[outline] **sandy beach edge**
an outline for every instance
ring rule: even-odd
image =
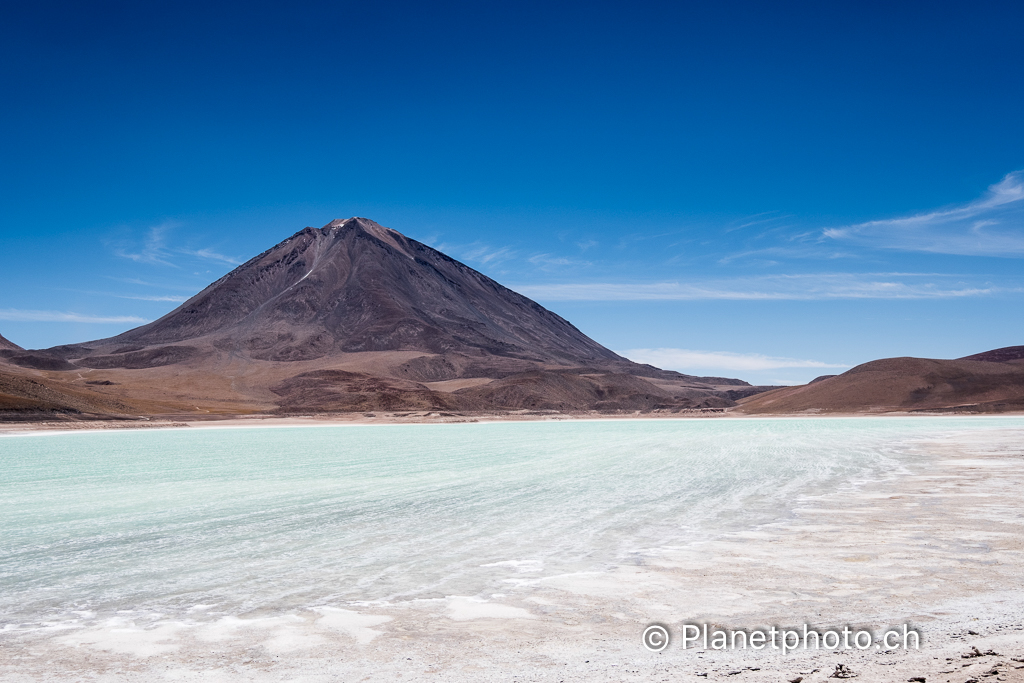
[[[856,419],[861,418],[912,418],[919,419],[952,418],[994,419],[1023,417],[1024,410],[995,414],[899,412],[869,413],[805,413],[770,415],[749,414],[728,410],[717,412],[695,410],[690,413],[654,413],[634,412],[618,414],[604,413],[574,413],[530,411],[499,413],[443,413],[432,411],[381,413],[341,413],[292,416],[258,415],[252,416],[198,417],[191,415],[123,420],[100,420],[0,422],[0,437],[48,434],[62,432],[79,433],[142,430],[284,428],[344,426],[424,425],[487,423],[558,422],[584,422],[728,420]]]

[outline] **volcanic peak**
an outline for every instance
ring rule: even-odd
[[[278,361],[309,360],[339,353],[370,351],[414,351],[503,357],[565,365],[625,360],[588,338],[559,316],[471,268],[423,244],[363,217],[332,221],[320,229],[308,227],[235,269],[163,318],[113,338],[76,347],[107,355],[133,352],[159,345],[179,345],[165,352],[176,358],[203,344],[240,357]]]

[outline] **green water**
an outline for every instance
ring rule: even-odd
[[[921,441],[953,432],[1024,427],[1024,418],[866,418],[862,419],[585,421],[571,422],[114,431],[1,437],[0,451],[0,624],[39,624],[81,611],[104,614],[125,610],[186,611],[196,605],[217,605],[220,613],[270,613],[316,605],[500,592],[510,582],[642,562],[649,553],[785,517],[801,495],[831,495],[845,486],[890,476],[922,463]]]

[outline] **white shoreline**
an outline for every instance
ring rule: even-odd
[[[495,416],[489,415],[406,419],[389,417],[380,419],[362,417],[350,419],[331,417],[275,417],[229,418],[222,420],[175,420],[148,422],[122,422],[118,421],[31,423],[0,423],[0,437],[148,431],[165,431],[187,429],[271,429],[313,427],[374,427],[387,426],[410,427],[429,425],[445,425],[539,423],[619,422],[710,421],[723,419],[753,421],[891,419],[935,420],[964,419],[990,420],[1024,418],[1024,412],[991,414],[937,414],[889,413],[788,415],[750,415],[726,412],[715,416],[696,415],[690,416],[667,415],[658,417],[625,415],[621,416],[563,416],[556,414],[549,417],[531,416]],[[102,427],[92,427],[100,422]]]

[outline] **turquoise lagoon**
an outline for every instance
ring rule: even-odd
[[[272,614],[316,606],[494,594],[515,582],[644,562],[646,555],[787,517],[797,502],[926,466],[929,453],[921,443],[955,433],[1024,427],[1023,418],[921,418],[631,420],[264,428],[218,428],[54,433],[0,437],[0,628],[57,623],[83,613],[100,617],[124,610],[143,610],[201,618],[203,606],[216,606],[217,614]]]

